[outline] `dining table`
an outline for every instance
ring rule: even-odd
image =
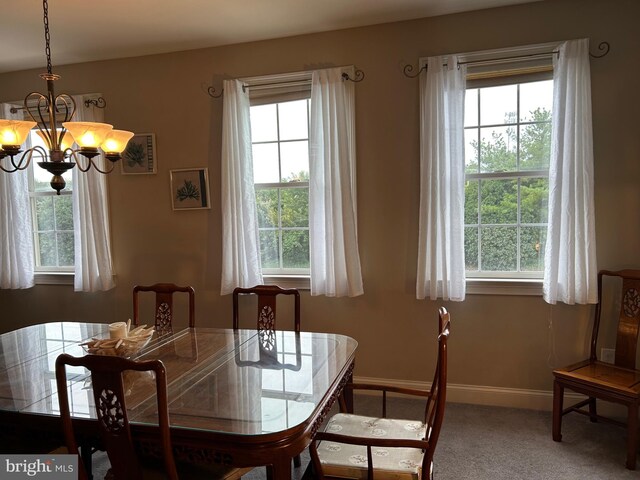
[[[238,467],[270,466],[270,475],[277,480],[291,479],[292,460],[306,448],[341,394],[349,406],[352,400],[343,387],[352,380],[357,342],[348,336],[333,333],[226,329],[202,327],[180,329],[161,336],[153,335],[148,342],[133,349],[90,352],[86,343],[109,338],[109,325],[83,322],[50,322],[26,327],[0,335],[0,449],[16,438],[27,440],[47,437],[64,444],[55,379],[55,359],[62,353],[78,356],[93,354],[116,354],[139,360],[160,359],[166,366],[171,434],[176,460],[199,464],[219,464]],[[128,416],[138,449],[146,455],[159,457],[161,449],[157,433],[157,414],[154,379],[146,372],[125,372],[124,381]],[[92,448],[100,445],[90,374],[83,368],[67,368],[67,384],[71,414],[85,463],[90,462]]]

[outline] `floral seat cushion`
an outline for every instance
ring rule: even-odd
[[[331,418],[326,427],[325,432],[358,437],[372,437],[394,439],[415,439],[419,440],[425,438],[425,425],[418,421],[379,418],[340,413]],[[325,475],[348,478],[367,478],[367,452],[365,446],[344,444],[327,441],[323,441],[318,444],[317,451]],[[393,448],[372,447],[372,455],[376,480],[387,480],[416,479],[420,478],[422,462],[424,453],[421,449],[409,448]]]

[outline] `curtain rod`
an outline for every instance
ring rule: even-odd
[[[278,82],[274,82],[251,85],[247,84],[242,84],[243,92],[247,89],[261,89],[261,87],[275,87],[277,88],[291,86],[305,86],[311,84],[311,79],[295,80],[285,80]],[[355,75],[352,79],[347,73],[342,72],[342,77],[343,81],[351,81],[355,83],[361,82],[365,76],[364,71],[357,69],[355,71]],[[207,89],[207,93],[214,98],[219,98],[223,96],[224,88],[218,94],[213,86],[209,86]]]
[[[531,54],[502,57],[490,59],[459,61],[457,63],[458,68],[462,65],[471,65],[498,64],[516,60],[523,60],[531,58],[542,58],[560,54],[558,50],[554,50],[549,52],[543,52]],[[610,45],[608,42],[604,41],[598,45],[599,54],[589,53],[592,58],[601,58],[608,54],[610,50]],[[404,75],[410,78],[415,78],[419,76],[421,72],[427,70],[427,65],[425,65],[418,70],[415,74],[411,74],[414,68],[412,64],[407,64],[403,69]],[[447,66],[446,62],[443,66]]]

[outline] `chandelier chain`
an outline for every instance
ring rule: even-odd
[[[48,16],[48,0],[43,0],[44,21],[45,39],[45,51],[47,59],[47,70],[48,74],[52,74],[51,54],[50,47],[50,34]]]

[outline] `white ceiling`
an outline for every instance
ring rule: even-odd
[[[129,57],[209,47],[398,21],[529,2],[538,0],[171,0],[49,0],[49,20],[51,40],[51,53],[53,66],[60,65],[90,61]],[[0,54],[0,73],[46,66],[44,42],[43,9],[41,0],[4,0],[0,17],[0,45],[4,46]]]

